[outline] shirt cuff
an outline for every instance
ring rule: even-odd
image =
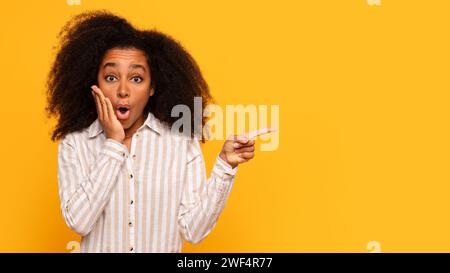
[[[123,144],[113,139],[108,138],[104,143],[103,149],[102,152],[103,153],[112,157],[120,161],[124,161],[125,157],[128,155],[128,151],[127,147]]]
[[[218,155],[215,164],[213,168],[213,172],[214,172],[220,177],[221,177],[225,174],[227,174],[231,176],[235,176],[238,169],[238,166],[234,167],[236,168],[231,168],[233,167],[219,156],[221,155]]]

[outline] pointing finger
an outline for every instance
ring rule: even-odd
[[[257,136],[266,134],[274,132],[278,131],[276,130],[278,129],[270,128],[266,128],[262,129],[254,131],[248,133],[247,136],[249,138],[255,138]]]

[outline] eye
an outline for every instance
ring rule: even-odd
[[[139,76],[135,76],[131,78],[132,81],[136,83],[139,83],[143,81],[143,78]]]
[[[116,81],[117,79],[115,76],[111,75],[107,75],[105,78],[106,81],[109,82]]]

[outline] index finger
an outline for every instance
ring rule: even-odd
[[[277,129],[271,128],[265,128],[263,129],[257,130],[247,133],[247,137],[250,138],[255,138],[257,136],[266,134],[278,131]]]

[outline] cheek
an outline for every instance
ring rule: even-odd
[[[115,102],[113,96],[112,96],[105,94],[103,95],[110,100],[113,105]]]
[[[148,94],[149,93],[144,93],[146,94],[138,97],[136,101],[137,101],[138,107],[139,109],[143,110],[145,107],[149,99]]]
[[[108,98],[112,101],[111,99],[114,98],[115,92],[115,91],[111,86],[107,84],[102,84],[100,81],[99,83],[99,87],[102,92],[104,96]]]
[[[137,89],[135,91],[136,101],[140,106],[145,107],[150,97],[150,94],[149,87],[144,87],[144,86]]]
[[[101,86],[101,84],[99,87],[105,97],[108,97],[110,100],[113,96],[114,98],[114,91],[109,88],[105,86]]]

